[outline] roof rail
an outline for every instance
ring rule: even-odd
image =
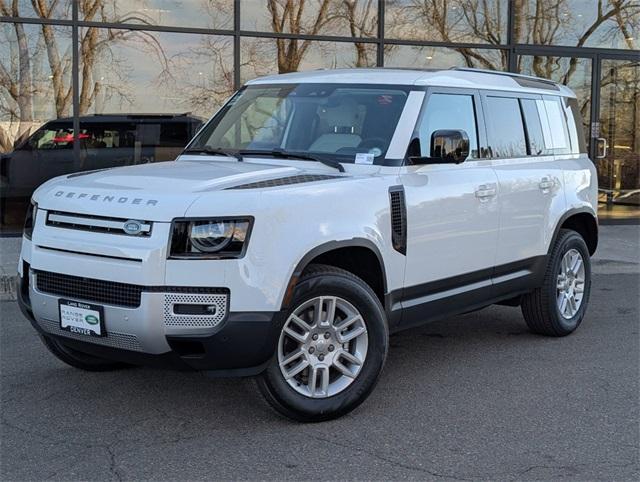
[[[188,116],[191,115],[191,112],[186,112],[182,113],[95,113],[86,115],[81,117],[95,116],[96,117],[129,117],[133,118],[144,117],[157,117],[168,118]]]
[[[453,67],[449,70],[460,71],[464,71],[482,73],[497,75],[501,75],[515,78],[519,78],[553,85],[557,87],[558,83],[551,80],[533,76],[503,71],[496,71],[484,69],[463,67]]]

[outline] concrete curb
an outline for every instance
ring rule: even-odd
[[[16,301],[16,286],[18,278],[17,273],[12,275],[5,275],[7,274],[0,275],[0,301]]]

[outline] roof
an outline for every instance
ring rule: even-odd
[[[352,84],[378,84],[453,87],[494,90],[501,90],[527,92],[542,94],[552,94],[575,97],[574,93],[564,85],[545,79],[498,71],[458,68],[434,70],[402,69],[378,68],[333,69],[291,73],[262,77],[248,81],[247,85],[275,84],[286,83],[329,83]]]

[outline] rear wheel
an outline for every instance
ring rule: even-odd
[[[543,285],[529,294],[523,297],[522,310],[526,323],[533,332],[550,336],[564,336],[573,332],[580,324],[585,314],[590,294],[591,280],[591,268],[589,251],[583,239],[576,231],[561,230],[551,253]]]
[[[48,336],[41,335],[41,339],[49,351],[57,358],[68,365],[80,369],[88,371],[113,371],[131,366],[124,363],[112,361],[97,357],[74,350],[66,346],[60,342]]]
[[[305,272],[298,284],[279,338],[277,349],[270,365],[258,380],[261,391],[269,403],[281,414],[298,421],[311,422],[333,419],[348,413],[365,400],[376,384],[385,360],[388,346],[388,332],[382,306],[370,287],[359,278],[349,272],[329,266],[314,265]]]

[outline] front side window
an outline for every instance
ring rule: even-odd
[[[434,93],[429,98],[422,118],[419,124],[418,133],[420,144],[421,156],[427,157],[431,155],[431,135],[438,130],[463,130],[469,138],[469,157],[478,159],[478,140],[473,96],[466,94],[448,94]]]
[[[487,96],[487,107],[488,111],[486,116],[488,125],[489,144],[493,158],[506,158],[523,157],[527,155],[526,140],[520,107],[518,99],[513,97],[503,97]]]
[[[355,162],[357,156],[370,162],[381,163],[390,143],[410,89],[400,86],[368,86],[337,84],[302,84],[250,86],[238,93],[212,120],[189,145],[189,149],[221,149],[233,152],[266,153],[277,151],[332,158],[341,162]]]

